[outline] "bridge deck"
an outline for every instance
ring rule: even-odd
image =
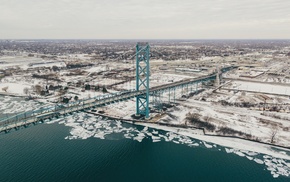
[[[99,96],[92,98],[84,99],[76,102],[60,105],[54,105],[36,110],[22,113],[16,115],[11,117],[5,118],[0,118],[0,132],[4,131],[8,131],[14,128],[16,129],[23,126],[26,126],[32,123],[37,123],[37,122],[52,118],[59,115],[63,115],[74,112],[88,109],[94,107],[100,107],[118,102],[119,102],[140,96],[145,94],[145,90],[138,91],[134,90],[130,90],[132,91],[113,93],[115,94],[108,94]],[[155,92],[165,91],[187,85],[197,83],[203,82],[215,79],[217,75],[209,75],[202,77],[193,79],[189,79],[181,81],[159,86],[150,88],[150,92],[151,94]]]

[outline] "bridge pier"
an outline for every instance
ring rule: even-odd
[[[176,92],[176,88],[174,86],[174,105],[176,102],[175,103]]]
[[[170,93],[171,89],[169,87],[169,102],[168,102],[170,105]]]

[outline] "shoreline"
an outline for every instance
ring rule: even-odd
[[[203,134],[202,133],[197,131],[203,131],[200,129],[190,129],[174,127],[162,126],[157,124],[151,123],[153,124],[147,123],[132,123],[134,124],[142,126],[149,127],[156,129],[167,131],[186,136],[203,141],[219,145],[225,147],[241,150],[244,150],[269,155],[273,157],[289,160],[290,160],[290,155],[287,155],[286,152],[290,152],[290,149],[280,147],[276,146],[272,146],[269,144],[263,144],[258,142],[245,140],[237,138],[230,137],[212,136],[208,136]],[[274,150],[270,148],[273,147],[283,151],[279,152]],[[129,123],[131,122],[126,122]]]
[[[191,127],[192,128],[187,128],[180,126],[168,126],[161,124],[157,122],[155,123],[131,119],[127,119],[118,117],[113,117],[103,114],[96,113],[90,112],[86,113],[96,115],[106,117],[113,120],[117,120],[134,125],[137,125],[166,131],[171,132],[203,141],[208,142],[219,145],[225,147],[241,150],[251,151],[283,159],[290,160],[290,155],[287,155],[286,152],[290,153],[290,149],[285,147],[249,140],[232,136],[219,136],[209,135],[205,134],[203,129]],[[273,147],[279,150],[284,150],[279,152],[272,149]]]

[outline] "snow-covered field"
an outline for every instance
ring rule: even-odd
[[[16,76],[11,76],[3,78],[0,82],[0,92],[3,93],[5,92],[1,89],[7,87],[8,87],[7,92],[8,93],[14,94],[20,96],[26,96],[28,95],[24,93],[24,88],[32,89],[31,88],[31,87],[37,84],[41,85],[41,86],[45,85],[46,82],[43,80],[41,80],[33,78],[29,78],[25,76],[21,76],[15,75]]]
[[[241,90],[253,91],[257,92],[261,92],[277,94],[288,95],[290,96],[290,86],[274,85],[265,84],[261,83],[244,82],[242,81],[234,81],[233,84],[232,89]]]
[[[17,67],[21,68],[25,70],[29,68],[48,67],[58,66],[59,67],[63,67],[65,66],[64,62],[61,62],[57,60],[45,60],[41,58],[30,57],[22,56],[14,56],[16,57],[11,56],[9,57],[1,57],[0,60],[5,62],[2,64],[1,63],[1,67],[6,68],[13,67]]]
[[[270,143],[271,135],[274,129],[277,129],[276,142],[275,144],[286,146],[290,146],[290,132],[283,129],[290,127],[290,122],[285,120],[278,119],[262,115],[261,116],[262,111],[250,111],[245,108],[232,107],[219,105],[208,102],[197,101],[190,98],[188,101],[180,103],[184,106],[182,107],[187,106],[189,112],[201,114],[201,118],[208,118],[208,121],[216,126],[217,128],[222,127],[227,127],[251,135],[253,139],[257,139],[261,141],[268,142]],[[177,113],[176,117],[182,117],[184,114]],[[179,123],[185,123],[182,121]]]
[[[266,77],[265,77],[261,80],[264,82],[270,82],[279,83],[283,83],[290,84],[290,78],[288,77],[289,78],[281,77],[274,77],[268,76]]]
[[[29,88],[32,86],[30,85],[18,83],[0,83],[0,92],[1,92],[5,93],[3,90],[3,88],[9,87],[8,88],[6,91],[7,94],[8,92],[9,93],[21,96],[24,95],[24,91],[23,93],[24,88]]]
[[[33,110],[34,109],[40,107],[40,104],[36,102],[31,100],[29,101],[25,101],[22,99],[17,98],[8,96],[2,97],[1,95],[0,100],[0,115],[2,115],[2,117],[7,114],[13,114],[22,112],[27,111]]]
[[[213,94],[209,94],[206,98],[207,101],[216,102],[222,101],[222,100],[226,101],[230,103],[236,103],[247,102],[253,104],[264,103],[265,101],[264,97],[265,98],[267,98],[266,102],[268,103],[283,104],[290,103],[290,99],[288,97],[284,96],[275,96],[266,94],[258,93],[246,93],[242,91],[241,92],[237,92],[225,90],[219,90]],[[203,93],[198,96],[200,97],[204,95]]]

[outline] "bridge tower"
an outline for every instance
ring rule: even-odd
[[[144,95],[138,96],[136,98],[136,116],[144,115],[146,120],[150,118],[149,113],[150,115],[149,106],[149,86],[150,66],[149,62],[150,56],[150,47],[148,43],[137,43],[136,48],[136,90],[139,91],[143,90],[145,91]]]

